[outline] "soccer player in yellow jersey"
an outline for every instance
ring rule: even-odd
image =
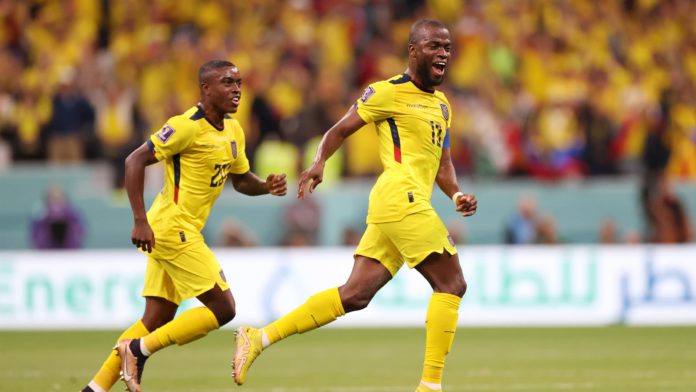
[[[416,391],[440,391],[446,353],[450,350],[457,324],[459,303],[467,288],[455,248],[444,225],[431,206],[430,199],[434,181],[454,202],[454,208],[465,217],[474,214],[478,205],[475,196],[460,193],[451,159],[449,145],[450,105],[445,96],[433,88],[441,84],[450,55],[450,33],[441,22],[434,20],[418,20],[411,28],[408,47],[409,65],[405,73],[370,85],[356,103],[322,138],[313,165],[300,176],[298,196],[302,200],[308,182],[310,193],[322,180],[325,162],[340,146],[346,138],[367,123],[374,122],[378,130],[380,155],[384,170],[371,191],[367,219],[367,228],[355,252],[353,270],[344,285],[314,295],[298,308],[262,329],[241,326],[237,331],[236,351],[233,363],[236,384],[243,384],[251,364],[264,348],[293,334],[306,332],[322,326],[349,312],[365,308],[380,288],[387,283],[404,263],[420,272],[434,289],[426,314],[426,346],[422,377]]]
[[[134,217],[134,225],[131,235],[133,244],[148,255],[143,295],[146,299],[144,316],[121,335],[114,350],[84,391],[102,392],[110,389],[120,374],[130,392],[141,391],[140,382],[145,361],[153,353],[175,343],[181,345],[202,337],[233,319],[235,315],[235,303],[221,267],[200,232],[228,176],[237,191],[249,195],[271,194],[277,196],[285,196],[287,189],[285,175],[270,174],[265,181],[251,172],[245,152],[245,136],[239,123],[227,114],[237,112],[241,93],[241,78],[237,67],[228,61],[212,60],[199,68],[200,103],[180,115],[170,118],[164,126],[126,159],[126,187]],[[146,214],[143,199],[144,167],[163,160],[166,174],[164,187]],[[188,310],[174,318],[181,300],[197,297],[205,306]]]

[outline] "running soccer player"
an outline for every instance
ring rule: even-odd
[[[236,112],[239,104],[242,80],[236,66],[228,61],[212,60],[199,68],[200,103],[180,115],[170,118],[164,126],[126,159],[126,187],[134,217],[132,243],[148,255],[143,295],[146,300],[144,315],[120,336],[115,349],[83,391],[100,392],[109,390],[117,380],[120,372],[129,392],[139,392],[144,363],[150,355],[174,343],[182,345],[202,337],[233,319],[235,315],[235,302],[220,265],[204,241],[201,230],[229,175],[235,190],[248,195],[271,194],[277,196],[285,196],[287,189],[285,174],[272,174],[264,181],[251,172],[245,152],[245,137],[240,124],[227,114]],[[143,198],[144,172],[146,166],[165,160],[165,185],[146,215]],[[181,300],[197,297],[205,306],[188,310],[174,318]]]
[[[342,119],[337,122],[323,137],[312,165],[300,177],[298,197],[303,200],[307,183],[311,193],[322,180],[325,162],[341,145],[346,138],[367,123],[374,122],[378,128],[380,156],[384,169],[371,192],[367,217],[367,228],[355,252],[353,269],[345,285],[312,295],[303,305],[262,329],[241,326],[237,331],[236,353],[233,362],[235,383],[244,384],[250,366],[257,356],[268,346],[296,333],[303,333],[322,326],[349,312],[365,308],[380,288],[388,282],[404,263],[420,272],[434,289],[426,314],[426,345],[422,379],[416,391],[439,391],[446,355],[450,350],[457,324],[459,303],[467,288],[454,245],[444,225],[432,207],[430,200],[434,181],[454,201],[455,209],[465,216],[473,215],[478,207],[475,196],[460,193],[450,155],[449,130],[451,119],[450,105],[444,94],[434,88],[442,83],[450,54],[450,33],[441,22],[434,20],[419,20],[411,26],[408,49],[409,63],[406,73],[370,85]]]

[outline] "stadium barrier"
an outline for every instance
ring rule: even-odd
[[[540,247],[471,246],[460,248],[460,258],[469,286],[460,311],[460,324],[466,326],[595,326],[617,324],[640,325],[696,325],[696,246],[574,246]],[[0,252],[0,329],[39,329],[124,328],[141,315],[144,303],[140,296],[146,257],[133,250],[97,251],[34,252],[28,251]],[[230,325],[248,324],[261,325],[292,309],[319,290],[342,284],[352,269],[352,248],[258,248],[246,250],[216,249],[217,254],[237,301],[238,316]],[[365,310],[340,318],[333,326],[422,326],[431,290],[417,272],[402,269]],[[183,303],[182,310],[197,305],[196,299]]]
[[[450,230],[460,232],[459,242],[470,244],[500,244],[504,239],[504,229],[516,212],[521,196],[537,199],[539,214],[554,218],[562,243],[590,244],[598,242],[600,223],[608,218],[615,221],[620,239],[628,231],[642,232],[644,228],[643,215],[639,202],[640,180],[632,177],[622,177],[546,183],[530,180],[460,180],[461,190],[475,193],[479,201],[477,214],[464,220],[452,207],[452,201],[436,188],[432,196],[432,204]],[[84,216],[87,230],[83,245],[88,249],[130,248],[131,244],[129,234],[132,228],[132,213],[125,193],[112,193],[110,168],[102,165],[67,166],[16,165],[0,174],[0,250],[31,249],[29,226],[32,217],[40,208],[46,189],[53,184],[59,184]],[[283,197],[249,197],[228,189],[223,191],[212,210],[203,232],[208,243],[216,245],[225,222],[232,218],[258,240],[260,246],[275,246],[281,243],[286,233],[284,211],[296,207],[295,184],[289,184],[290,195]],[[323,183],[312,196],[320,208],[317,244],[321,246],[338,246],[343,244],[344,232],[348,228],[360,232],[364,229],[369,195],[374,179],[352,179],[331,185]],[[692,221],[696,222],[696,182],[675,183],[677,193],[683,201]],[[145,202],[148,207],[161,188],[162,168],[154,164],[146,176]]]

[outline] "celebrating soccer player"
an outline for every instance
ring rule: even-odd
[[[323,137],[312,165],[300,177],[298,198],[304,198],[306,185],[311,193],[322,180],[325,162],[340,146],[346,138],[369,122],[374,122],[378,128],[380,156],[384,170],[371,191],[367,219],[367,228],[356,250],[353,271],[344,285],[314,295],[298,308],[262,329],[241,326],[237,331],[236,351],[233,363],[235,383],[244,384],[251,363],[266,347],[296,333],[302,333],[322,326],[349,312],[365,308],[380,288],[387,283],[404,263],[420,272],[434,289],[426,314],[426,347],[422,377],[416,391],[440,391],[446,353],[450,350],[457,324],[459,303],[466,290],[466,285],[453,242],[430,202],[434,182],[453,200],[455,209],[465,217],[475,213],[478,204],[474,195],[460,193],[450,155],[449,130],[451,119],[450,105],[444,94],[434,88],[442,83],[450,55],[450,33],[441,22],[434,20],[418,20],[411,28],[408,47],[409,61],[407,70],[403,74],[370,85],[342,119],[337,122]]]
[[[241,78],[237,67],[228,61],[212,60],[199,68],[200,103],[180,115],[170,118],[162,128],[126,159],[126,187],[134,217],[134,225],[131,235],[133,244],[148,255],[143,295],[146,299],[144,315],[120,336],[115,349],[83,391],[103,392],[110,389],[117,380],[120,372],[129,392],[139,392],[144,363],[150,355],[174,343],[182,345],[202,337],[233,319],[235,315],[235,303],[221,267],[204,241],[201,230],[228,176],[236,190],[247,195],[271,194],[277,196],[285,196],[287,189],[285,175],[272,174],[264,181],[251,172],[245,152],[245,137],[240,124],[227,114],[237,112],[241,94]],[[146,215],[143,193],[145,166],[165,160],[165,185]],[[206,306],[190,309],[174,317],[181,300],[197,297]]]

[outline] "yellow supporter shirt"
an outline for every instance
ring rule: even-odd
[[[374,122],[377,130],[379,142],[379,154],[384,170],[377,180],[370,194],[367,218],[367,223],[378,223],[399,221],[407,215],[433,208],[430,199],[439,166],[443,148],[449,148],[449,129],[451,122],[451,107],[442,91],[423,91],[413,83],[408,75],[402,74],[389,79],[370,84],[356,103],[358,115],[366,122]]]
[[[225,116],[223,129],[216,129],[205,117],[205,112],[201,106],[194,106],[181,115],[171,117],[160,130],[151,136],[147,143],[157,159],[165,161],[165,178],[164,187],[153,203],[148,213],[148,220],[155,234],[157,246],[164,244],[168,247],[204,240],[201,233],[213,205],[220,193],[227,177],[228,173],[242,174],[250,170],[248,159],[245,154],[245,140],[243,130],[237,121],[229,116]]]

